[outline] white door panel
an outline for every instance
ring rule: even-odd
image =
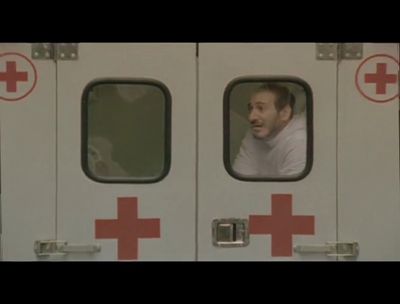
[[[0,72],[6,72],[6,61],[12,62],[16,59],[16,72],[24,71],[26,67],[22,56],[12,57],[3,57],[7,53],[17,53],[29,59],[35,67],[37,74],[37,81],[31,92],[20,100],[9,101],[0,99],[1,165],[1,202],[2,248],[4,260],[35,260],[34,241],[40,239],[51,239],[55,237],[55,190],[56,186],[55,151],[56,134],[55,130],[56,120],[56,88],[55,65],[54,61],[31,59],[31,44],[25,43],[0,43]],[[4,97],[7,93],[6,82],[0,80],[0,96]],[[24,82],[16,82],[16,95]],[[27,82],[30,82],[32,76],[29,72]]]
[[[138,219],[160,219],[160,237],[152,238],[140,238],[138,242],[137,256],[131,259],[148,260],[195,260],[195,125],[196,92],[195,71],[195,44],[91,44],[81,43],[79,47],[79,61],[59,62],[58,70],[59,95],[58,116],[58,182],[57,234],[58,238],[79,244],[96,243],[102,246],[101,252],[92,255],[84,254],[69,254],[68,259],[118,260],[118,243],[116,238],[95,238],[95,220],[117,219],[117,199],[121,197],[137,198]],[[172,136],[171,167],[168,175],[159,182],[146,184],[119,184],[94,182],[85,175],[81,167],[81,98],[83,90],[88,83],[99,78],[148,78],[163,82],[170,92],[172,100]]]
[[[336,240],[336,86],[336,61],[316,61],[315,44],[199,44],[199,169],[198,173],[199,201],[199,260],[302,260],[313,259],[322,260],[327,259],[325,255],[300,255],[293,253],[288,256],[271,256],[271,235],[250,235],[250,243],[248,247],[232,248],[218,248],[213,246],[211,232],[212,220],[220,218],[241,218],[248,219],[250,215],[264,215],[271,214],[271,194],[292,194],[293,215],[309,215],[315,218],[315,235],[294,235],[292,245],[320,244]],[[240,76],[266,76],[270,77],[295,76],[307,82],[311,87],[313,94],[314,159],[311,172],[303,180],[292,182],[258,182],[240,181],[231,177],[224,168],[223,159],[223,105],[223,94],[228,83]]]
[[[398,80],[399,44],[364,43],[362,59],[317,60],[316,43],[199,43],[196,53],[196,43],[79,43],[78,60],[31,60],[31,44],[0,43],[0,231],[1,235],[0,260],[38,260],[33,249],[34,241],[58,239],[73,245],[100,245],[101,251],[93,253],[73,253],[57,256],[62,260],[276,260],[336,260],[336,256],[328,256],[324,253],[299,253],[292,250],[294,246],[323,245],[327,242],[359,242],[359,256],[345,260],[400,260],[400,200],[399,175],[400,163]],[[84,133],[88,123],[84,114],[84,90],[92,81],[156,81],[166,86],[171,98],[171,132],[170,170],[159,181],[144,183],[95,181],[84,172],[85,163],[81,148],[86,145]],[[228,116],[235,122],[228,131],[224,129],[224,95],[232,81],[252,79],[300,79],[310,86],[312,93],[312,129],[308,135],[312,137],[311,170],[303,179],[288,181],[267,181],[239,180],[225,169],[224,161],[236,155],[235,149],[224,157],[224,136],[236,135],[233,145],[238,145],[249,126],[246,117],[230,110]],[[5,53],[17,53],[28,58],[37,70],[37,83],[32,91],[20,100],[13,101],[1,99],[8,90],[4,72],[7,68]],[[216,247],[213,243],[212,224],[215,219],[247,219],[250,223],[249,245],[242,247]],[[273,206],[278,209],[291,203],[291,218],[274,225],[283,231],[303,216],[312,222],[312,232],[287,234],[282,239],[283,232],[254,232],[256,224],[256,216],[273,216]],[[147,111],[132,117],[156,125],[159,118],[150,106]],[[108,124],[126,119],[129,115],[114,116],[104,111],[104,118]],[[135,100],[141,97],[123,88],[118,93],[123,98]],[[111,171],[124,172],[116,161]],[[18,72],[24,68],[17,65]],[[74,247],[79,251],[85,247]]]
[[[365,74],[377,74],[377,66],[382,63],[387,74],[398,75],[398,64],[387,55],[399,61],[399,53],[398,44],[367,43],[363,45],[363,60],[342,60],[339,65],[339,129],[338,158],[339,162],[338,175],[338,194],[339,208],[338,219],[340,240],[358,241],[360,245],[359,260],[398,260],[400,256],[400,235],[399,231],[400,217],[399,166],[399,103],[398,97],[386,102],[376,102],[365,97],[357,89],[355,82],[357,70],[361,65],[359,78],[361,91],[372,99],[379,100],[389,99],[393,94],[398,95],[398,82],[385,85],[380,94],[376,94],[376,84],[372,83],[365,84]],[[390,90],[397,92],[389,94]]]

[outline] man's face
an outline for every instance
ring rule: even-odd
[[[248,118],[251,125],[252,134],[259,139],[264,139],[271,138],[274,136],[286,125],[289,120],[290,112],[286,107],[279,112],[277,110],[274,103],[276,98],[275,94],[268,91],[264,91],[256,93],[252,96],[248,105],[249,113]]]

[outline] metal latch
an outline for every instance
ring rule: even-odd
[[[34,251],[37,256],[41,257],[60,256],[64,256],[69,253],[95,253],[100,252],[101,246],[97,244],[70,244],[66,241],[56,240],[37,240],[34,244]]]
[[[305,253],[324,253],[328,256],[337,257],[354,257],[358,256],[359,252],[359,244],[356,242],[328,242],[324,245],[298,245],[294,246],[294,252],[302,254]]]
[[[243,247],[249,245],[249,230],[248,219],[227,218],[229,219],[217,219],[213,220],[212,225],[212,231],[213,245],[217,247]]]

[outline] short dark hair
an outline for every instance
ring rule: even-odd
[[[291,112],[291,117],[293,116],[293,112],[295,103],[295,97],[290,91],[287,87],[279,84],[271,83],[264,83],[255,90],[253,94],[254,94],[266,91],[271,92],[275,94],[276,98],[274,105],[278,112],[282,110],[286,105],[289,105],[292,111]]]

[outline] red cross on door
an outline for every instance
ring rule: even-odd
[[[0,100],[10,101],[14,102],[25,98],[34,90],[37,82],[37,71],[32,61],[23,54],[15,53],[2,53],[0,56]]]
[[[292,194],[272,194],[271,198],[272,202],[272,211],[271,215],[250,215],[250,234],[270,234],[271,238],[272,256],[292,256],[292,235],[314,235],[314,216],[292,216]]]
[[[138,203],[137,197],[120,197],[118,200],[118,219],[99,219],[95,220],[95,239],[118,239],[118,260],[136,260],[138,257],[138,238],[160,238],[160,219],[138,219]]]
[[[392,83],[396,83],[397,78],[397,74],[388,74],[387,71],[387,64],[385,63],[377,63],[376,66],[376,73],[366,73],[365,76],[365,83],[372,83],[376,85],[376,94],[386,94],[386,87],[387,85]]]
[[[399,63],[398,58],[385,54],[377,54],[365,58],[359,65],[355,74],[355,84],[357,89],[363,97],[373,102],[382,103],[397,99],[399,95],[399,89],[397,83],[398,83]]]
[[[17,90],[17,82],[20,81],[27,81],[28,79],[28,73],[26,72],[18,72],[16,66],[16,62],[14,61],[7,61],[6,64],[6,68],[5,72],[0,72],[0,82],[5,82],[6,84],[6,91],[9,92],[16,92]]]

